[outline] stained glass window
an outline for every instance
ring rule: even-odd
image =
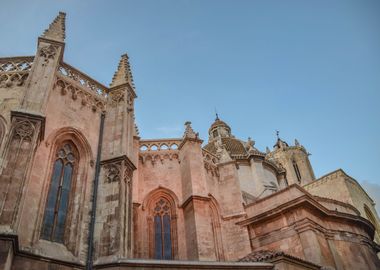
[[[168,260],[172,259],[172,250],[171,227],[171,217],[170,212],[171,208],[169,202],[163,198],[160,198],[156,204],[154,211],[154,241],[155,239],[154,248],[154,259],[163,259]]]
[[[57,151],[52,173],[49,191],[46,204],[41,234],[41,238],[52,241],[63,243],[66,219],[68,211],[69,200],[72,180],[73,172],[76,160],[72,145],[70,143],[66,143]]]

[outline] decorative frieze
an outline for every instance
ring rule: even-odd
[[[44,58],[44,64],[42,65],[46,65],[50,60],[54,60],[55,57],[57,53],[59,47],[51,44],[44,46],[40,48],[39,52],[39,56],[40,56]]]
[[[219,158],[215,155],[204,149],[202,149],[202,153],[204,161],[204,167],[208,173],[209,173],[213,176],[219,177],[219,169],[217,166],[217,165],[219,162]]]
[[[55,89],[59,91],[61,95],[70,95],[70,96],[74,101],[78,99],[81,101],[81,105],[89,107],[92,111],[96,112],[97,111],[104,111],[105,109],[105,105],[106,101],[100,96],[93,93],[89,92],[81,87],[76,86],[65,80],[58,77],[57,78],[54,86],[54,90]]]

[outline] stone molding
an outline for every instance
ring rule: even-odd
[[[102,165],[106,164],[111,163],[122,161],[124,161],[126,166],[132,170],[135,170],[136,168],[132,161],[125,155],[122,155],[122,156],[111,158],[112,159],[103,160],[99,163]]]
[[[21,111],[13,110],[15,111],[11,111],[11,119],[13,120],[14,118],[19,119],[24,119],[32,123],[35,123],[39,122],[40,124],[40,128],[39,133],[38,140],[41,141],[44,139],[45,129],[45,116],[40,115],[31,113],[25,111]],[[23,120],[18,120],[21,121]]]
[[[313,188],[314,187],[322,185],[327,182],[332,181],[333,181],[339,177],[342,177],[345,181],[349,181],[355,185],[357,189],[358,189],[373,203],[374,203],[372,199],[368,194],[355,179],[350,176],[341,169],[338,169],[325,175],[303,186],[304,190],[309,190]]]
[[[365,229],[369,236],[372,237],[374,233],[374,227],[368,220],[361,217],[346,213],[339,212],[330,210],[325,207],[312,198],[312,196],[304,191],[305,194],[294,199],[277,206],[260,214],[248,217],[248,218],[242,221],[238,222],[239,225],[246,226],[259,223],[273,218],[281,215],[285,212],[302,206],[311,209],[319,210],[318,211],[325,216],[325,219],[332,218],[338,220],[348,220],[361,226]],[[296,185],[292,185],[278,192],[283,192],[295,187],[300,188]],[[257,204],[259,202],[256,202],[249,205]],[[245,208],[249,208],[248,204]]]
[[[226,269],[257,270],[273,270],[273,263],[255,262],[251,263],[243,262],[222,262],[200,261],[184,261],[176,260],[172,261],[164,260],[154,260],[132,259],[121,259],[117,262],[105,262],[101,264],[95,264],[93,269],[106,269],[109,267],[127,267],[124,269],[153,269],[151,270],[160,269],[186,269],[195,270],[199,269],[216,270]]]
[[[212,198],[203,196],[197,195],[190,195],[180,206],[180,208],[186,208],[188,204],[192,201],[203,201],[208,202],[212,200],[210,199]]]
[[[38,261],[43,261],[47,263],[51,263],[55,264],[69,267],[73,267],[75,269],[84,269],[85,265],[83,264],[69,261],[61,260],[45,256],[39,254],[35,254],[25,250],[20,249],[19,240],[19,238],[17,234],[0,234],[0,240],[9,241],[12,243],[12,248],[14,257],[18,256]]]

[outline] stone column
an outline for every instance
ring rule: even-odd
[[[102,156],[101,169],[99,181],[95,232],[94,236],[95,242],[95,254],[96,258],[111,256],[115,259],[121,257],[131,257],[132,253],[132,184],[132,180],[133,172],[136,168],[133,162],[135,155],[133,140],[135,134],[134,121],[134,100],[136,97],[127,55],[123,55],[121,59],[112,81],[107,103],[107,107],[104,125],[104,133],[102,147]]]
[[[194,132],[190,126],[191,122],[186,122],[186,129],[183,140],[179,148],[179,154],[181,174],[183,194],[184,202],[182,206],[184,211],[185,231],[185,236],[187,248],[187,260],[216,260],[215,255],[211,223],[212,223],[210,210],[208,193],[206,181],[206,177],[201,146],[202,142]]]
[[[102,161],[101,164],[97,210],[96,216],[95,237],[95,242],[96,258],[107,256],[121,257],[130,256],[131,252],[131,231],[132,209],[131,195],[132,189],[132,174],[135,167],[126,156]]]

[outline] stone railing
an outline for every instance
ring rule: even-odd
[[[140,150],[139,159],[143,164],[149,161],[152,166],[154,166],[157,164],[165,164],[165,160],[168,161],[177,160],[179,163],[178,147],[183,139],[160,139],[156,140],[140,140]]]
[[[22,86],[25,82],[28,76],[33,64],[34,56],[26,56],[24,57],[12,57],[0,58],[0,87]]]
[[[97,94],[98,95],[104,98],[106,98],[108,93],[108,88],[102,84],[91,78],[87,75],[76,69],[68,64],[62,62],[58,68],[58,74],[57,74],[61,79],[66,80],[67,80],[72,84],[77,87],[80,87],[85,89],[91,93]]]
[[[182,140],[183,139],[177,138],[173,139],[168,139],[148,140],[141,140],[140,143],[140,152],[151,151],[156,151],[173,150],[177,150],[177,149],[180,144]]]
[[[94,112],[99,111],[104,111],[106,106],[106,101],[108,93],[108,88],[90,77],[71,66],[65,63],[61,63],[58,68],[55,82],[54,89],[58,89],[62,95],[70,95],[73,100],[80,100],[82,105],[90,107]]]

